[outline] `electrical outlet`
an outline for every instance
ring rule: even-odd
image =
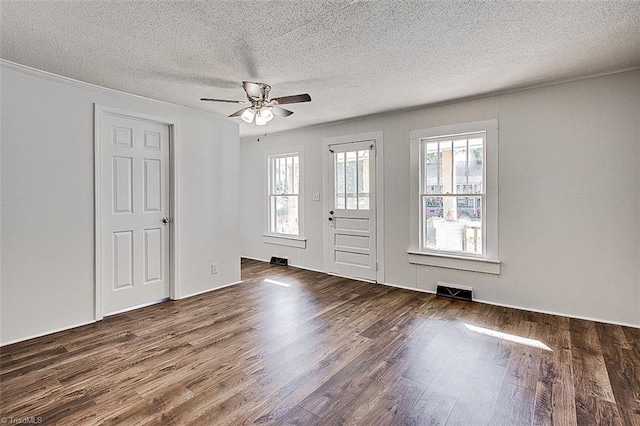
[[[217,274],[218,272],[218,264],[216,263],[212,263],[211,266],[211,274]]]

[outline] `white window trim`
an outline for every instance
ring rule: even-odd
[[[496,274],[500,274],[500,265],[498,244],[498,119],[441,126],[426,129],[414,130],[410,132],[410,247],[407,252],[409,262],[415,264]],[[466,256],[460,253],[451,253],[422,250],[420,246],[420,185],[419,178],[420,140],[425,138],[476,132],[486,131],[485,148],[485,176],[486,180],[485,197],[485,251],[481,257],[473,255]]]
[[[264,153],[264,198],[263,203],[266,207],[264,218],[264,224],[263,243],[280,245],[304,249],[306,248],[306,242],[304,206],[305,202],[304,194],[305,192],[304,183],[305,181],[304,176],[305,172],[304,163],[304,147],[300,145],[298,146],[286,147],[282,148],[265,150]],[[270,179],[270,157],[288,155],[286,154],[298,155],[299,159],[299,182],[298,205],[298,213],[299,235],[282,234],[270,232],[269,221],[270,212],[269,207],[269,199],[270,189],[269,185]]]

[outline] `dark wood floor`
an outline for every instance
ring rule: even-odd
[[[334,425],[343,424],[380,425],[402,424],[469,425],[617,424],[640,425],[640,330],[480,304],[448,300],[425,294],[360,282],[243,259],[241,284],[184,300],[168,302],[107,318],[98,323],[1,348],[1,416],[9,418],[40,417],[43,424],[184,424],[213,425],[262,424]],[[516,335],[546,344],[550,351],[511,340]],[[267,278],[286,283],[287,287],[263,281]],[[486,329],[506,333],[499,337],[491,336]],[[468,329],[469,324],[486,330]]]

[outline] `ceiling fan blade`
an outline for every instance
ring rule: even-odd
[[[309,94],[300,94],[298,95],[287,96],[281,97],[273,98],[272,97],[271,102],[275,102],[277,104],[287,104],[296,103],[307,102],[311,101],[311,98]]]
[[[228,116],[229,117],[236,117],[241,116],[243,112],[252,107],[245,107],[235,112]]]
[[[288,110],[284,108],[275,105],[270,107],[273,114],[283,118],[287,117],[293,114],[293,111]]]
[[[205,98],[200,98],[201,101],[223,102],[226,103],[234,103],[241,104],[246,102],[247,101],[228,100],[223,99]]]

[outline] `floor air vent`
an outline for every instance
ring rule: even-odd
[[[288,266],[288,259],[274,256],[272,256],[270,260],[270,264],[278,265],[283,266]]]
[[[468,287],[454,286],[450,284],[444,283],[438,283],[436,292],[437,296],[439,296],[461,300],[472,301],[472,288]]]

